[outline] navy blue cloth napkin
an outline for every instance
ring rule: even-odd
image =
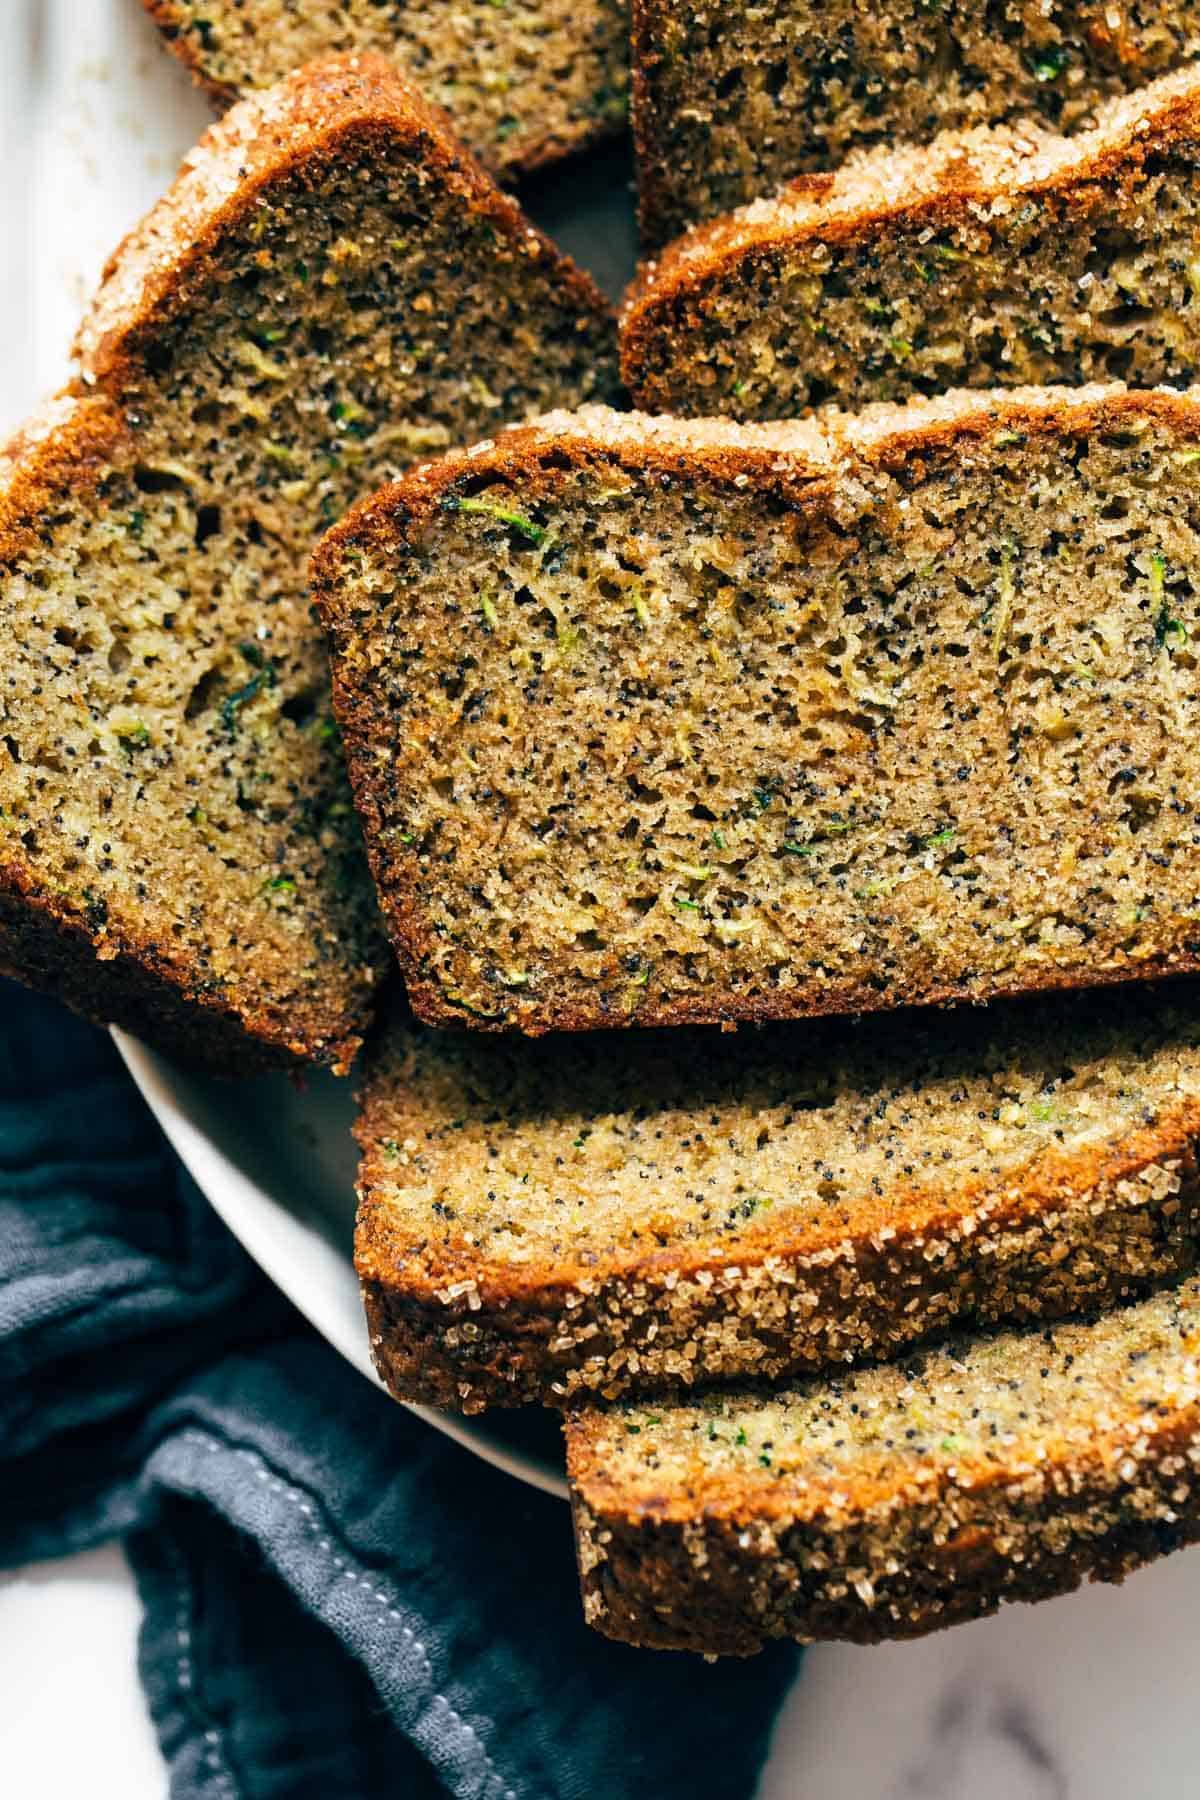
[[[581,1624],[567,1507],[490,1469],[376,1393],[306,1326],[249,1262],[167,1148],[106,1038],[53,1005],[0,982],[0,1561],[9,1566],[125,1536],[145,1606],[140,1669],[179,1800],[356,1800],[449,1793],[467,1800],[665,1800],[752,1795],[775,1711],[797,1665],[790,1649],[720,1666],[607,1644]]]

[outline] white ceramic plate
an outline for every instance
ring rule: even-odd
[[[307,1319],[365,1378],[380,1386],[370,1358],[365,1322],[352,1261],[356,1149],[350,1133],[354,1110],[353,1083],[322,1074],[308,1079],[302,1090],[282,1075],[228,1084],[186,1073],[123,1032],[113,1031],[119,1051],[162,1129],[207,1198],[247,1251]],[[414,1405],[409,1410],[494,1465],[540,1489],[566,1497],[557,1424],[549,1417],[493,1413],[478,1422]]]

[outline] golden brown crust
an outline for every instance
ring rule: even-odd
[[[1200,1431],[1200,1403],[1171,1416],[1145,1447],[1139,1496],[1144,1516],[1123,1505],[1114,1469],[1129,1447],[1119,1438],[1096,1441],[1089,1457],[1067,1457],[1040,1476],[1014,1483],[1011,1499],[999,1475],[968,1495],[931,1488],[899,1499],[894,1507],[897,1574],[886,1586],[887,1605],[866,1607],[858,1596],[869,1575],[842,1582],[838,1598],[815,1594],[792,1573],[806,1564],[850,1571],[871,1570],[877,1535],[868,1519],[856,1530],[766,1527],[746,1495],[740,1510],[712,1513],[706,1498],[688,1520],[673,1519],[657,1504],[627,1512],[621,1500],[605,1496],[588,1432],[595,1414],[567,1419],[568,1463],[585,1616],[602,1634],[625,1644],[706,1655],[755,1655],[773,1637],[866,1644],[906,1640],[994,1614],[1005,1604],[1037,1602],[1076,1590],[1085,1579],[1114,1582],[1166,1554],[1200,1541],[1200,1502],[1190,1481],[1181,1505],[1178,1468],[1190,1469]],[[694,1566],[701,1544],[706,1574],[699,1580]],[[597,1542],[604,1545],[603,1562],[595,1561]]]
[[[1015,197],[1058,195],[1067,211],[1082,211],[1097,185],[1135,182],[1148,155],[1166,155],[1200,129],[1200,81],[1190,67],[1102,107],[1096,128],[1075,138],[1060,138],[1029,127],[944,133],[929,145],[880,148],[833,174],[798,178],[775,195],[698,226],[643,263],[623,302],[621,317],[622,376],[637,406],[662,411],[668,403],[654,378],[654,340],[672,328],[672,315],[681,304],[693,303],[711,283],[733,281],[757,258],[818,239],[832,245],[863,243],[882,229],[943,232]]]
[[[480,481],[535,482],[554,470],[562,455],[640,472],[649,468],[664,475],[683,476],[698,466],[721,480],[763,479],[769,472],[800,487],[832,473],[838,467],[838,444],[828,428],[806,420],[783,424],[742,425],[722,420],[689,420],[617,413],[602,405],[587,405],[572,413],[555,412],[414,468],[400,479],[364,499],[324,536],[313,553],[311,572],[316,601],[332,631],[338,628],[335,594],[340,557],[348,547],[371,542],[398,548],[413,540],[447,495],[463,484]]]
[[[826,1399],[839,1429],[850,1392],[865,1404],[871,1423],[861,1444],[855,1435],[822,1448],[781,1441],[788,1415],[768,1396],[747,1392],[722,1409],[676,1421],[669,1408],[631,1418],[627,1409],[569,1415],[566,1435],[585,1612],[600,1631],[621,1641],[707,1653],[751,1654],[774,1636],[871,1642],[909,1637],[993,1612],[1003,1603],[1066,1593],[1084,1578],[1111,1580],[1200,1536],[1200,1403],[1196,1386],[1195,1278],[1178,1290],[1088,1324],[949,1346],[928,1357],[935,1373],[889,1374],[884,1411],[875,1412],[870,1392],[809,1389],[805,1407]],[[936,1442],[952,1417],[955,1395],[968,1412],[967,1435]],[[726,1440],[738,1418],[744,1452],[707,1454],[713,1437]],[[873,1442],[872,1430],[892,1427],[903,1441],[896,1450]],[[754,1453],[761,1404],[772,1447]],[[1136,1366],[1149,1354],[1151,1374],[1139,1376]],[[930,1447],[910,1451],[905,1436]]]
[[[833,411],[823,416],[827,429],[848,450],[871,465],[886,468],[899,467],[909,455],[949,448],[957,438],[979,439],[995,431],[1018,430],[1024,435],[1071,437],[1119,427],[1123,419],[1169,422],[1183,436],[1200,436],[1200,392],[1138,391],[1116,383],[1069,389],[1019,387],[986,391],[960,390],[931,399],[901,404],[879,402],[850,415]]]
[[[5,441],[0,442],[0,488],[9,489],[22,464],[33,457],[35,451],[62,427],[67,426],[80,406],[79,397],[67,389],[53,396],[20,424]]]
[[[1016,195],[1072,191],[1085,183],[1107,181],[1130,160],[1135,164],[1194,135],[1200,122],[1200,80],[1190,66],[1103,107],[1094,129],[1067,139],[1029,125],[945,132],[928,144],[878,148],[831,174],[799,176],[776,194],[694,227],[643,264],[625,305],[635,304],[648,291],[694,271],[708,274],[753,247],[816,237],[859,238],[898,217],[935,224],[964,206],[988,206]]]
[[[1195,58],[1194,25],[1186,11],[1166,19],[1124,15],[1114,38],[1111,17],[1091,8],[1051,3],[1035,8],[966,6],[940,20],[935,35],[921,7],[866,20],[860,36],[852,7],[827,26],[816,9],[787,6],[730,12],[720,23],[705,8],[678,9],[665,0],[632,0],[632,114],[642,243],[656,251],[696,220],[780,191],[789,179],[824,182],[824,169],[871,156],[875,145],[926,142],[942,129],[1014,120],[1030,128],[1077,129],[1108,102]],[[765,94],[753,76],[778,76],[786,67],[785,99]],[[742,115],[737,102],[752,88],[759,106]],[[1067,88],[1051,72],[1059,62],[1073,71]],[[821,73],[830,59],[837,67],[826,95]],[[722,79],[735,82],[735,98],[727,103],[720,90]]]
[[[0,562],[19,554],[45,530],[56,503],[72,491],[94,492],[106,468],[130,446],[129,434],[118,409],[102,394],[78,394],[68,390],[58,395],[24,423],[0,451]]]
[[[467,1412],[531,1403],[563,1407],[590,1396],[661,1395],[703,1380],[780,1379],[871,1357],[893,1358],[966,1317],[979,1323],[1047,1321],[1127,1298],[1195,1265],[1199,1195],[1196,1156],[1200,1111],[1191,1107],[1138,1133],[1121,1146],[1047,1158],[999,1190],[981,1180],[953,1196],[900,1187],[847,1227],[835,1219],[824,1232],[782,1232],[767,1222],[746,1231],[725,1251],[675,1244],[664,1250],[627,1249],[571,1260],[492,1263],[464,1244],[447,1254],[398,1226],[385,1196],[390,1177],[369,1092],[355,1133],[362,1147],[355,1254],[376,1366],[395,1397]],[[688,1363],[687,1348],[699,1335],[704,1357]],[[1155,1178],[1167,1166],[1171,1184],[1155,1194]]]
[[[437,179],[471,211],[492,221],[501,234],[523,238],[529,259],[553,261],[566,293],[585,311],[606,317],[611,310],[591,280],[531,225],[515,201],[500,192],[455,137],[448,117],[428,103],[385,57],[369,54],[334,57],[309,65],[263,95],[253,97],[210,128],[186,160],[169,193],[126,238],[105,267],[102,283],[80,327],[75,347],[83,378],[89,382],[120,378],[147,339],[184,308],[211,271],[215,248],[233,223],[251,213],[264,189],[298,171],[345,158],[358,145],[411,145]]]
[[[518,485],[527,502],[536,503],[564,460],[732,482],[778,493],[795,510],[829,508],[839,483],[869,469],[895,470],[952,452],[955,444],[1013,430],[1025,438],[1081,436],[1118,427],[1125,418],[1167,422],[1184,438],[1200,439],[1200,395],[1170,391],[1137,392],[1116,384],[1086,388],[964,391],[905,405],[877,404],[856,415],[829,412],[812,422],[748,425],[716,420],[685,421],[616,414],[600,406],[551,415],[423,467],[363,502],[322,540],[311,563],[314,602],[331,639],[335,712],[345,741],[355,797],[383,910],[416,1016],[427,1023],[538,1034],[626,1025],[631,1021],[569,997],[512,995],[502,1018],[467,1017],[424,972],[432,942],[417,903],[418,855],[384,838],[386,777],[374,752],[386,727],[373,696],[346,674],[355,627],[340,606],[339,571],[346,550],[368,544],[386,554],[405,555],[449,494],[485,481]],[[706,993],[648,1002],[637,1013],[638,1026],[724,1024],[884,1010],[915,1002],[938,1005],[982,1001],[1004,993],[1065,991],[1200,971],[1200,954],[1182,944],[1128,964],[1046,967],[1023,975],[1019,985],[986,974],[937,984],[918,993],[830,980],[816,993],[798,988],[761,996],[739,992]]]

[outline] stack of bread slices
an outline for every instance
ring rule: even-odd
[[[377,5],[311,9],[329,28],[272,30],[277,7],[147,3],[223,103],[321,47],[345,50],[238,100],[114,261],[79,337],[79,377],[0,459],[0,957],[17,974],[215,1069],[350,1062],[362,1038],[358,1263],[375,1360],[396,1397],[466,1411],[533,1403],[563,1412],[586,1616],[610,1636],[657,1647],[746,1654],[773,1637],[899,1638],[1124,1571],[1200,1535],[1200,401],[1200,23],[1184,12],[1013,14],[1000,38],[980,5],[935,22],[928,8],[635,6],[632,65],[645,261],[616,329],[592,283],[531,226],[415,88],[433,52]],[[512,156],[499,151],[493,86],[437,92],[502,176],[595,135],[627,66],[610,9],[596,5],[583,40],[546,0],[517,8],[519,31],[556,41],[556,81],[511,50],[527,91]]]

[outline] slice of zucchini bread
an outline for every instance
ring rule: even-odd
[[[636,404],[648,411],[786,419],[829,400],[848,405],[937,393],[951,387],[1125,379],[1141,387],[1190,384],[1200,367],[1200,195],[1200,73],[1195,65],[1131,96],[1107,103],[1095,130],[1069,140],[1018,128],[944,134],[927,149],[879,150],[827,177],[813,177],[686,236],[645,269],[622,318],[622,373]]]
[[[600,298],[468,159],[386,61],[351,58],[315,66],[230,114],[196,149],[172,192],[118,253],[79,339],[83,378],[40,425],[20,437],[0,472],[0,614],[4,669],[0,717],[0,961],[99,1019],[116,1021],[216,1067],[312,1059],[341,1065],[352,1055],[384,956],[329,701],[327,654],[305,585],[312,541],[352,500],[424,452],[475,435],[490,422],[612,387],[613,326]]]
[[[627,117],[629,77],[628,21],[623,0],[588,0],[582,7],[567,0],[367,0],[169,0],[143,0],[172,48],[219,104],[270,85],[304,63],[332,53],[377,52],[394,59],[428,99],[445,108],[461,137],[487,166],[502,172],[525,173],[623,128]]]
[[[1093,994],[867,1023],[818,1022],[742,1032],[641,1032],[618,1041],[596,1032],[529,1043],[394,1023],[371,1054],[357,1129],[362,1155],[356,1248],[373,1350],[381,1374],[396,1397],[477,1412],[486,1405],[661,1393],[709,1380],[787,1376],[867,1358],[890,1357],[959,1322],[1049,1319],[1122,1299],[1194,1266],[1200,1217],[1195,1147],[1200,1131],[1200,1012],[1188,987],[1132,994],[1121,1009]]]
[[[1105,96],[1125,92],[1193,59],[1200,51],[1200,11],[1192,0],[1170,9],[1146,0],[1122,7],[1057,0],[961,0],[952,8],[923,3],[870,8],[861,0],[761,0],[715,7],[693,0],[633,0],[633,107],[643,241],[658,247],[688,226],[770,193],[795,174],[834,167],[857,148],[882,143],[930,140],[940,131],[1031,116],[1059,130],[1073,129]]]
[[[1200,704],[1194,586],[1200,548],[1200,397],[1103,389],[970,394],[808,426],[673,422],[588,408],[440,461],[364,504],[327,537],[316,558],[315,593],[333,642],[335,698],[378,887],[418,1017],[494,1030],[697,1023],[842,1012],[1151,977],[1200,965],[1200,772],[1191,748]]]
[[[990,1613],[1006,1602],[1037,1600],[1074,1589],[1085,1576],[1109,1581],[1200,1537],[1200,1282],[1193,1275],[1176,1288],[1087,1322],[951,1342],[906,1360],[775,1393],[757,1390],[710,1394],[686,1404],[581,1412],[565,1422],[585,1616],[607,1636],[652,1647],[748,1655],[775,1637],[869,1642],[913,1636]]]

